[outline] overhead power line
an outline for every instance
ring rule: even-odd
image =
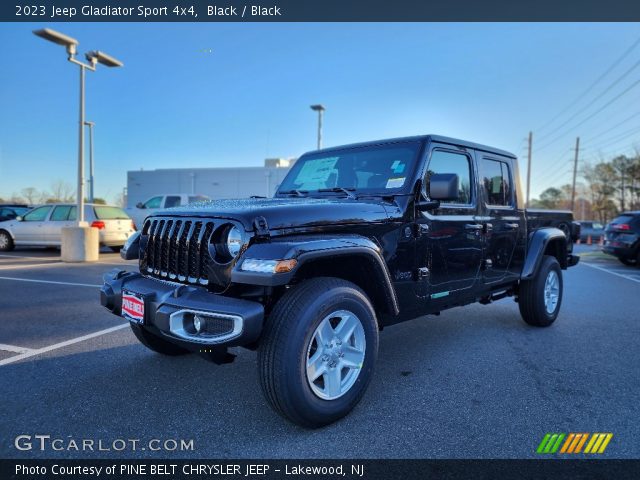
[[[540,132],[549,127],[554,122],[577,104],[592,91],[595,86],[596,86],[614,69],[640,44],[640,38],[639,38],[616,60],[583,92],[573,101],[547,122],[541,127],[536,130],[536,132]]]
[[[597,110],[588,116],[565,132],[564,132],[542,146],[538,148],[538,151],[547,147],[551,145],[591,119],[625,95],[640,84],[640,79],[634,82],[624,90],[610,100]]]
[[[565,121],[556,128],[561,129],[572,121],[584,112],[584,111],[589,109],[593,104],[599,100],[616,86],[634,70],[640,66],[640,60],[639,60],[620,76],[610,84],[598,95],[583,107],[571,116]],[[553,132],[551,132],[539,138],[542,140],[551,136]]]
[[[615,125],[601,132],[596,135],[589,137],[589,139],[586,143],[588,144],[593,142],[596,139],[607,133],[608,133],[631,120],[636,117],[640,115],[640,112],[636,112]]]
[[[588,148],[591,150],[597,150],[611,145],[616,144],[625,139],[633,135],[640,133],[640,126],[633,127],[634,128],[618,134],[608,138],[595,146]]]

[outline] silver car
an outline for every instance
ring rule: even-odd
[[[36,207],[22,216],[12,220],[0,222],[0,251],[12,250],[16,246],[60,246],[62,228],[76,225],[76,216],[77,208],[75,204],[49,204]],[[132,220],[121,208],[113,206],[93,204],[85,204],[85,219],[89,225],[98,229],[100,245],[109,247],[115,251],[119,251],[129,237],[136,231]]]

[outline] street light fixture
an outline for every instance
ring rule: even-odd
[[[80,43],[75,39],[66,35],[51,29],[45,28],[46,29],[37,30],[32,33],[54,43],[67,47],[67,52],[71,55],[75,55],[77,45]]]
[[[322,148],[322,124],[323,114],[326,109],[323,105],[319,104],[315,104],[310,106],[311,109],[318,112],[318,120],[317,143],[317,148],[318,150]]]
[[[77,207],[77,218],[79,226],[86,226],[84,215],[84,139],[85,113],[85,70],[95,71],[97,62],[109,67],[122,67],[123,63],[103,52],[97,51],[90,51],[84,55],[89,64],[84,63],[76,59],[78,40],[48,28],[33,31],[33,34],[59,45],[65,46],[68,56],[68,61],[77,65],[80,67],[80,94],[79,117],[79,137],[78,160]],[[91,185],[93,191],[93,177]]]

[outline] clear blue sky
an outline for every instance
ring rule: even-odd
[[[308,105],[322,102],[327,108],[324,133],[325,145],[425,133],[442,133],[504,148],[524,157],[527,131],[539,129],[567,106],[640,37],[638,24],[101,24],[0,24],[0,196],[8,196],[28,186],[47,190],[55,179],[64,179],[75,185],[77,146],[78,68],[66,62],[64,49],[34,36],[30,31],[48,26],[80,40],[80,52],[98,48],[124,61],[124,69],[101,68],[87,77],[87,118],[96,122],[96,195],[113,200],[126,184],[126,170],[175,167],[240,166],[261,165],[265,157],[295,157],[315,147],[316,117]],[[553,183],[566,183],[576,134],[583,138],[585,160],[630,148],[640,132],[612,145],[604,141],[640,126],[640,115],[603,135],[598,135],[639,111],[640,85],[596,116],[551,145],[534,152],[532,190],[534,195]],[[557,127],[640,59],[639,46],[580,103],[555,122]],[[583,117],[640,77],[639,68],[586,111]],[[553,125],[535,134],[534,145],[541,147],[555,136],[536,142],[543,134],[553,133]]]

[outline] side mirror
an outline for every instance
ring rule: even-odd
[[[136,204],[136,208],[143,209],[145,208],[144,204],[142,202],[139,202]]]
[[[23,221],[23,217],[21,216],[17,216],[16,215],[15,220],[19,222]]]
[[[436,200],[421,200],[416,203],[416,208],[420,211],[428,211],[433,210],[439,208],[440,204],[440,201]]]
[[[431,200],[445,201],[450,200],[455,200],[458,198],[459,186],[459,178],[457,174],[447,173],[442,174],[434,174],[429,177],[429,190],[428,195]]]

